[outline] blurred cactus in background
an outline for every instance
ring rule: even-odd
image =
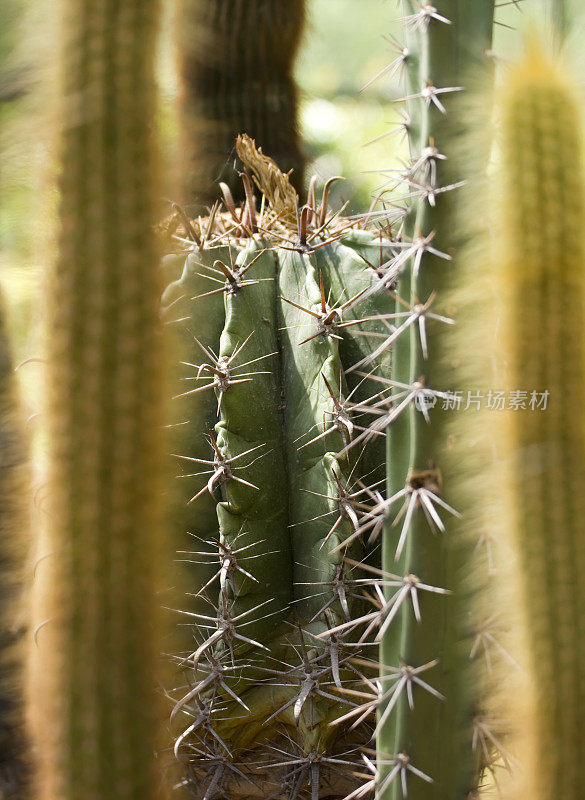
[[[30,476],[28,458],[28,442],[25,436],[17,402],[17,393],[4,310],[4,300],[0,299],[0,598],[0,796],[6,800],[23,800],[29,796],[30,753],[24,730],[23,697],[23,676],[24,636],[27,620],[23,590],[23,579],[30,533],[28,514]]]
[[[298,92],[292,73],[293,65],[301,40],[305,19],[305,0],[180,0],[177,15],[177,33],[182,123],[181,157],[184,161],[183,202],[200,206],[211,205],[216,197],[218,180],[227,183],[236,201],[245,200],[238,170],[243,167],[234,150],[236,136],[245,132],[287,172],[292,169],[291,182],[300,194],[303,190],[303,159],[298,129]]]
[[[585,211],[582,108],[574,89],[574,77],[543,53],[536,42],[530,42],[528,52],[503,81],[497,100],[500,111],[502,161],[499,173],[498,223],[499,241],[493,247],[496,266],[492,271],[501,303],[501,328],[491,354],[503,360],[505,389],[525,390],[526,400],[503,420],[490,420],[489,431],[498,444],[504,478],[500,485],[499,527],[506,532],[515,558],[513,569],[504,575],[515,588],[518,605],[521,661],[526,670],[519,699],[509,697],[518,716],[517,750],[523,765],[506,797],[548,800],[559,797],[575,800],[583,795],[581,767],[585,753],[580,730],[585,708],[585,678],[582,630],[585,624],[585,511],[582,487],[585,480],[585,432],[580,411],[584,389],[585,237],[582,222]]]

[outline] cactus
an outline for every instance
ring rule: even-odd
[[[160,798],[161,775],[153,754],[162,730],[162,705],[156,694],[157,663],[166,635],[158,616],[159,563],[173,560],[173,542],[163,535],[161,515],[163,466],[162,431],[166,371],[158,303],[160,291],[158,250],[153,231],[158,182],[152,128],[155,109],[154,55],[159,13],[158,1],[121,0],[107,4],[84,1],[65,4],[65,34],[61,49],[64,125],[61,143],[62,160],[59,252],[50,282],[47,318],[48,513],[44,557],[37,568],[37,645],[32,654],[31,711],[39,756],[38,797],[68,799]]]
[[[500,97],[502,165],[498,176],[501,195],[497,220],[501,241],[491,273],[498,293],[501,328],[490,352],[509,364],[501,378],[507,391],[524,391],[516,410],[503,419],[488,414],[487,429],[498,443],[504,480],[499,485],[501,502],[486,512],[500,518],[500,527],[515,555],[514,569],[505,573],[519,603],[523,646],[519,654],[528,673],[522,678],[521,704],[511,695],[499,698],[515,710],[521,725],[519,749],[523,764],[519,781],[506,797],[530,797],[541,800],[560,796],[573,799],[582,796],[581,760],[584,754],[580,726],[585,704],[583,689],[584,564],[582,483],[585,477],[584,434],[579,408],[583,391],[581,386],[585,356],[581,333],[585,298],[585,240],[581,223],[585,209],[585,185],[583,179],[583,129],[579,99],[574,95],[572,78],[532,42],[525,57],[504,80]]]
[[[30,768],[28,746],[24,732],[23,674],[23,636],[25,629],[25,616],[23,606],[23,570],[26,560],[29,535],[26,504],[28,483],[27,444],[18,415],[12,365],[2,303],[0,307],[0,580],[2,599],[0,635],[0,796],[9,800],[23,800],[28,796]]]
[[[246,133],[287,172],[292,169],[291,182],[299,192],[303,189],[303,160],[297,127],[297,91],[292,74],[292,66],[301,40],[305,18],[305,0],[289,0],[285,3],[275,0],[183,0],[178,16],[177,30],[178,36],[179,71],[182,88],[182,150],[188,160],[184,170],[185,203],[209,204],[216,198],[216,181],[226,182],[237,202],[246,199],[235,166],[234,144],[237,134]]]

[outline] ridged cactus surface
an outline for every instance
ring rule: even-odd
[[[53,800],[105,800],[160,797],[160,771],[153,753],[160,741],[161,705],[157,696],[157,661],[165,640],[159,617],[158,570],[162,560],[172,561],[174,546],[168,539],[164,545],[161,518],[165,376],[162,329],[158,306],[160,291],[158,252],[153,229],[158,188],[153,122],[155,110],[154,54],[159,12],[157,0],[114,0],[96,3],[86,0],[64,4],[65,33],[60,49],[64,123],[60,151],[62,157],[59,252],[50,282],[47,315],[47,438],[49,449],[46,549],[37,569],[37,643],[33,650],[32,713],[40,762],[37,796]]]
[[[583,177],[583,127],[580,103],[573,90],[573,80],[558,63],[550,61],[533,41],[521,62],[511,70],[503,84],[500,98],[502,165],[499,181],[501,193],[498,220],[501,247],[495,249],[499,268],[492,270],[501,300],[499,350],[507,357],[506,390],[520,392],[516,410],[509,413],[505,421],[491,420],[490,431],[498,442],[507,469],[499,527],[506,532],[515,558],[508,580],[517,588],[526,649],[523,660],[527,670],[521,684],[531,687],[521,708],[502,692],[519,716],[524,747],[517,752],[522,762],[518,785],[506,797],[545,800],[560,797],[575,800],[583,795],[582,766],[585,754],[581,730],[585,704],[584,652],[585,602],[585,547],[584,532],[585,429],[580,411],[585,360],[582,326],[585,312],[585,240],[582,221],[585,211],[585,185]]]

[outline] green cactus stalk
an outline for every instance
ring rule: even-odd
[[[542,800],[560,796],[572,800],[582,796],[582,765],[585,754],[580,728],[585,706],[583,674],[585,611],[585,545],[583,541],[585,458],[585,434],[580,412],[585,352],[581,327],[585,310],[585,240],[582,223],[585,207],[585,186],[583,178],[583,127],[580,103],[573,90],[574,81],[532,41],[527,54],[504,80],[500,97],[502,166],[500,172],[501,202],[498,222],[502,246],[496,250],[498,269],[492,269],[501,303],[502,325],[496,353],[508,361],[505,389],[525,392],[516,412],[511,410],[504,422],[491,418],[489,432],[496,437],[506,469],[505,502],[499,509],[505,520],[503,529],[516,557],[514,568],[506,577],[517,589],[523,626],[527,675],[523,676],[525,706],[518,708],[517,698],[508,696],[503,699],[517,711],[523,727],[522,770],[519,781],[506,797],[529,797]]]
[[[460,507],[455,507],[462,475],[452,454],[451,429],[447,426],[449,394],[455,383],[449,307],[450,290],[458,270],[458,249],[463,242],[454,229],[454,196],[464,176],[457,156],[457,139],[465,119],[460,93],[479,68],[486,74],[487,53],[491,45],[494,10],[493,0],[475,2],[472,8],[447,0],[433,7],[405,0],[403,4],[406,39],[402,56],[406,78],[407,127],[411,162],[404,179],[405,193],[411,196],[406,218],[406,243],[397,264],[397,308],[410,323],[394,343],[392,381],[395,406],[388,431],[388,523],[384,534],[382,558],[388,608],[380,634],[381,679],[387,696],[378,710],[378,800],[403,797],[407,787],[409,798],[465,798],[478,786],[477,757],[472,748],[474,701],[468,678],[469,649],[463,647],[468,631],[469,598],[466,584],[471,548],[457,535]]]
[[[23,574],[28,554],[29,532],[27,503],[29,482],[27,444],[19,417],[12,363],[2,301],[0,308],[0,575],[1,599],[0,644],[0,796],[9,800],[23,800],[28,796],[30,775],[29,748],[24,729],[23,647],[26,618],[23,599]]]
[[[217,196],[217,181],[228,184],[236,202],[246,199],[237,171],[243,168],[233,148],[238,134],[246,133],[287,172],[292,169],[291,182],[300,193],[303,189],[303,159],[298,131],[297,108],[297,88],[291,71],[302,36],[305,19],[305,0],[195,0],[183,0],[178,16],[177,29],[180,79],[182,84],[182,149],[186,161],[184,187],[185,202],[204,207],[213,203]]]
[[[59,253],[50,283],[47,326],[48,507],[45,557],[37,567],[37,643],[32,656],[32,715],[39,754],[38,797],[57,800],[153,798],[163,796],[155,752],[160,740],[162,707],[156,695],[157,665],[166,634],[159,615],[160,563],[173,560],[173,542],[162,533],[163,462],[162,433],[166,371],[158,303],[160,292],[158,249],[154,236],[158,182],[153,125],[155,110],[154,58],[159,16],[157,0],[119,0],[102,4],[84,0],[65,4],[61,65],[64,125],[61,142],[62,157]]]

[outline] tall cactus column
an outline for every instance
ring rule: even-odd
[[[456,270],[459,241],[453,231],[453,195],[461,185],[461,163],[457,163],[456,135],[464,117],[459,95],[470,72],[485,64],[491,41],[494,9],[493,0],[470,3],[447,0],[431,5],[404,0],[403,7],[406,38],[403,54],[407,88],[406,96],[411,163],[404,177],[405,192],[409,197],[404,247],[398,259],[398,312],[410,309],[410,323],[394,345],[393,391],[397,398],[388,438],[389,487],[389,520],[385,531],[382,558],[388,605],[380,634],[383,689],[387,698],[379,707],[378,762],[378,798],[402,798],[407,788],[409,799],[463,800],[478,782],[472,748],[472,702],[465,680],[468,657],[461,644],[464,637],[464,580],[466,549],[452,533],[458,512],[452,505],[456,490],[447,422],[450,413],[442,408],[453,385],[454,365],[450,347],[449,288]],[[388,692],[394,680],[396,692]]]
[[[501,420],[494,419],[490,426],[500,442],[509,468],[504,494],[508,503],[504,510],[505,530],[517,556],[509,580],[517,586],[526,644],[524,685],[528,682],[533,692],[519,713],[526,734],[521,777],[526,782],[505,797],[544,800],[560,797],[575,800],[583,795],[583,766],[585,747],[581,726],[585,708],[585,545],[584,536],[585,431],[581,409],[584,395],[585,351],[582,328],[585,311],[585,241],[582,224],[585,208],[585,185],[583,179],[583,130],[580,102],[573,93],[573,80],[532,45],[526,58],[509,74],[502,93],[502,168],[499,180],[502,194],[499,223],[501,248],[497,252],[499,269],[493,271],[503,306],[501,351],[508,357],[507,390],[524,392],[516,411],[510,411],[503,430]]]
[[[24,800],[28,793],[30,772],[29,746],[24,733],[23,670],[24,618],[21,606],[23,590],[23,569],[26,562],[30,531],[27,512],[29,483],[27,443],[21,423],[4,309],[4,301],[0,296],[0,797],[10,800]]]
[[[61,64],[63,96],[62,158],[59,253],[50,284],[47,335],[48,357],[48,443],[50,447],[47,557],[38,565],[40,615],[32,671],[33,716],[42,763],[38,783],[39,797],[55,800],[143,800],[160,796],[155,756],[159,722],[156,698],[156,666],[162,632],[159,625],[156,566],[161,562],[162,432],[165,375],[158,305],[160,293],[158,255],[153,233],[158,185],[152,129],[155,109],[154,55],[159,13],[158,0],[77,0],[65,3]],[[174,549],[169,541],[164,560],[172,561]]]

